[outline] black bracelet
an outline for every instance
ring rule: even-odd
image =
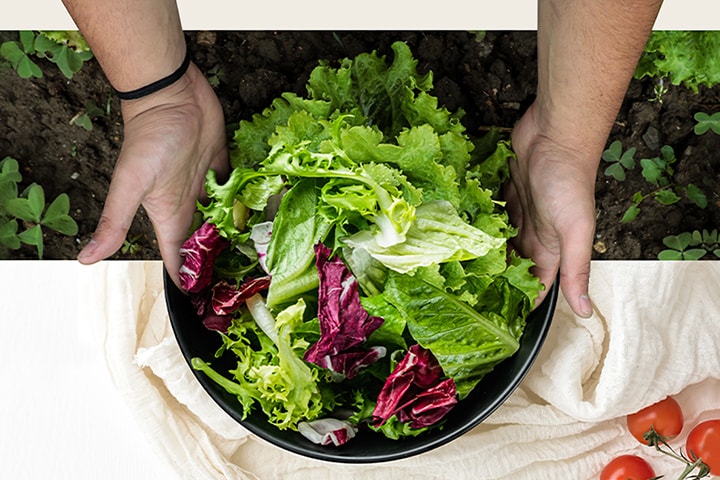
[[[131,91],[123,92],[113,89],[116,95],[122,100],[132,100],[147,96],[160,90],[176,82],[182,77],[189,67],[190,61],[189,51],[186,50],[185,56],[182,63],[178,69],[166,77],[147,85]]]

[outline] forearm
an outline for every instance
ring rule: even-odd
[[[66,8],[87,41],[113,87],[121,91],[130,91],[151,83],[168,75],[177,69],[182,62],[186,47],[175,0],[62,0]]]
[[[535,114],[539,124],[546,126],[550,135],[564,137],[552,139],[574,145],[586,152],[602,152],[621,104],[660,7],[662,0],[540,0],[539,6],[538,51],[538,94]]]

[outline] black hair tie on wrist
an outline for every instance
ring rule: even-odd
[[[186,50],[185,56],[182,63],[179,68],[169,75],[152,83],[134,90],[123,92],[113,88],[116,95],[122,100],[132,100],[147,96],[160,90],[178,81],[185,73],[189,67],[190,61],[189,51]]]

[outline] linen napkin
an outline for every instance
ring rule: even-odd
[[[337,479],[339,475],[369,480],[394,478],[413,479],[596,479],[604,464],[618,454],[633,453],[644,456],[657,472],[671,478],[679,473],[678,463],[636,442],[626,430],[624,416],[671,394],[682,404],[687,427],[671,444],[680,446],[691,425],[704,418],[720,418],[720,262],[595,261],[592,265],[590,292],[596,313],[589,319],[576,318],[560,295],[550,331],[540,354],[524,381],[505,403],[482,424],[450,444],[412,458],[380,464],[358,465],[337,464],[309,459],[279,449],[250,434],[219,408],[197,383],[175,341],[164,304],[161,262],[108,262],[88,275],[87,288],[96,301],[85,306],[88,321],[101,326],[97,332],[105,346],[108,371],[115,386],[162,459],[173,465],[181,479]]]

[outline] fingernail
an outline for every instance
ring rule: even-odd
[[[94,252],[97,247],[97,242],[92,238],[85,247],[78,253],[77,259],[81,261],[91,256]]]
[[[579,297],[579,305],[580,313],[583,317],[587,318],[591,316],[593,312],[592,304],[587,294],[584,294]]]

